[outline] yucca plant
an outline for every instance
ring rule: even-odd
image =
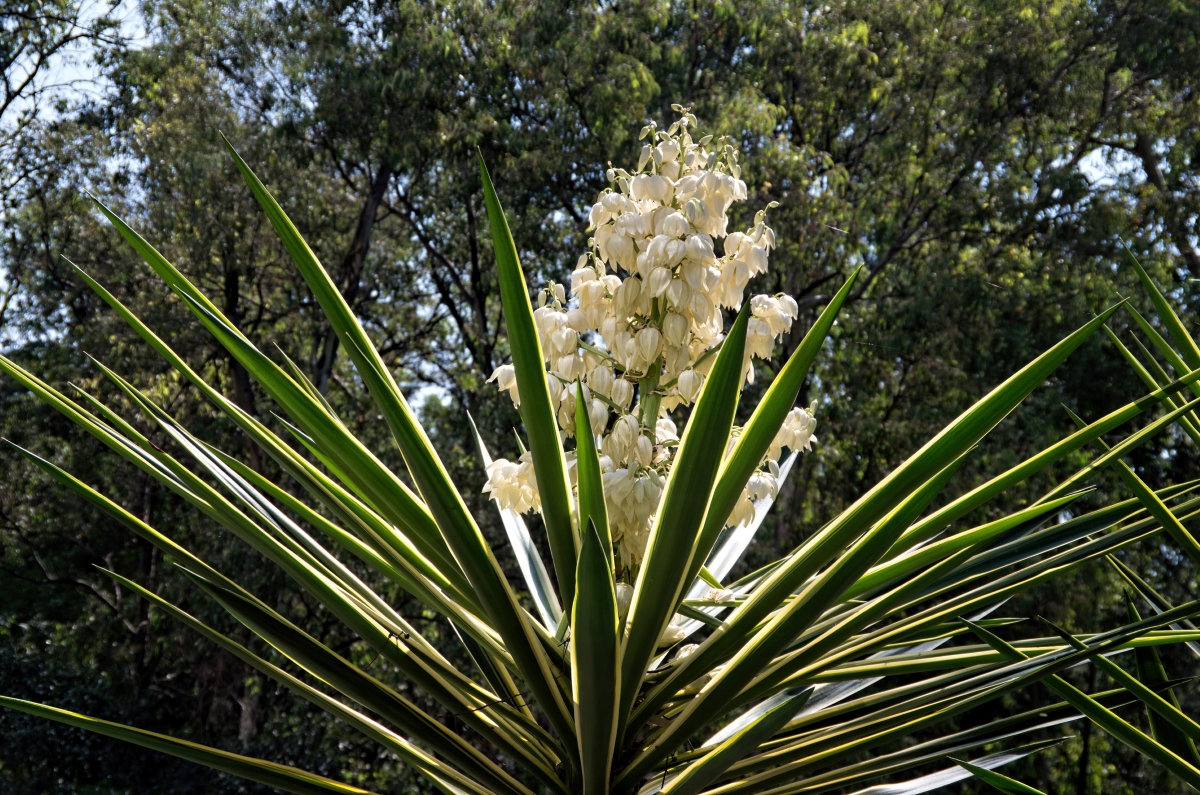
[[[765,269],[774,238],[763,211],[747,231],[727,234],[727,209],[746,196],[733,146],[690,135],[696,120],[681,107],[681,119],[664,132],[650,126],[637,170],[608,170],[610,184],[591,211],[594,234],[567,287],[551,283],[532,301],[497,194],[480,160],[512,362],[493,377],[518,405],[528,449],[516,463],[480,456],[523,579],[511,583],[371,340],[280,205],[231,147],[229,152],[297,265],[393,434],[412,487],[352,434],[295,364],[264,355],[181,272],[102,203],[98,208],[286,415],[283,438],[210,385],[127,307],[81,269],[75,272],[159,354],[258,445],[310,500],[199,439],[120,375],[96,363],[177,453],[167,452],[110,407],[81,390],[72,400],[3,356],[1,370],[280,567],[401,675],[471,730],[460,735],[366,668],[358,667],[175,541],[48,461],[21,450],[33,463],[161,549],[181,574],[276,651],[264,658],[115,571],[105,574],[255,669],[377,742],[438,789],[451,795],[770,793],[848,792],[919,767],[935,771],[887,788],[888,793],[925,792],[975,774],[1004,791],[1034,791],[990,769],[1058,741],[1021,742],[1023,736],[1084,717],[1200,789],[1199,725],[1181,712],[1155,647],[1200,640],[1189,620],[1200,603],[1171,606],[1112,553],[1164,532],[1198,564],[1200,545],[1183,524],[1200,509],[1189,482],[1154,492],[1122,458],[1175,423],[1200,442],[1200,366],[1200,350],[1144,272],[1138,270],[1180,353],[1138,316],[1175,378],[1143,351],[1144,363],[1123,347],[1149,393],[930,511],[972,448],[1119,309],[1108,308],[998,386],[785,557],[733,581],[729,578],[799,453],[812,447],[816,411],[792,406],[858,274],[850,274],[777,375],[744,426],[733,427],[738,400],[756,357],[768,358],[798,312],[787,295],[743,297],[749,278]],[[1119,567],[1148,617],[1131,601],[1126,626],[1079,637],[1050,626],[1043,636],[1006,643],[995,632],[1013,620],[995,613],[1013,594],[1104,556]],[[8,707],[126,740],[294,793],[349,793],[363,790],[300,770],[12,698],[0,698]],[[1028,507],[977,527],[963,523],[977,509],[1088,444],[1097,456]],[[898,742],[1036,682],[1060,696],[1058,704],[915,743]],[[452,626],[476,667],[460,671],[369,584],[397,584]],[[1109,466],[1124,480],[1134,497],[1070,518],[1063,511]],[[1086,696],[1058,675],[1082,662],[1100,666],[1114,689]],[[542,561],[521,513],[539,513],[553,560]],[[1162,414],[1109,447],[1101,438],[1145,413]],[[1140,703],[1151,711],[1149,735],[1114,712]],[[1108,658],[1132,648],[1136,676]]]

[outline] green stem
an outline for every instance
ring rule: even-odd
[[[658,390],[662,369],[662,358],[660,354],[650,366],[650,373],[639,381],[639,421],[643,428],[648,429],[652,440],[657,441],[655,428],[663,395]]]

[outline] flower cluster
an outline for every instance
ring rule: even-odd
[[[597,438],[611,527],[619,553],[619,569],[635,568],[642,558],[680,434],[667,412],[696,401],[724,335],[723,309],[740,309],[749,279],[766,271],[775,236],[762,209],[747,230],[728,232],[730,206],[748,198],[736,150],[727,139],[692,138],[695,117],[676,105],[681,117],[664,133],[652,123],[642,130],[643,146],[636,171],[608,168],[608,185],[591,208],[589,251],[580,257],[568,286],[551,282],[539,294],[535,318],[557,422],[566,436],[579,432],[575,390],[583,387],[588,429]],[[767,359],[799,313],[794,298],[783,294],[752,296],[744,367],[747,380],[753,380],[753,357]],[[528,512],[537,508],[536,484],[524,456],[519,464],[498,460],[489,469],[488,490],[504,508]],[[808,449],[815,423],[810,413],[798,409],[783,426],[764,470],[756,474],[743,497],[774,493],[779,448]],[[520,399],[511,365],[503,365],[489,378],[519,406]],[[741,502],[728,521],[735,525],[747,519]]]
[[[756,511],[754,503],[765,499],[774,500],[778,493],[779,466],[778,461],[784,447],[794,451],[809,450],[818,441],[813,432],[816,426],[815,414],[816,406],[815,401],[809,409],[795,408],[788,414],[770,446],[766,458],[766,469],[757,471],[752,474],[726,524],[735,527],[749,523],[754,519]],[[730,451],[737,437],[729,442]]]

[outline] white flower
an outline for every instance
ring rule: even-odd
[[[589,405],[590,423],[592,427],[594,435],[599,435],[604,431],[608,423],[609,415],[609,407],[604,401],[597,399],[593,399]]]
[[[672,282],[672,273],[670,268],[660,266],[652,269],[647,280],[647,287],[652,295],[655,297],[661,296]]]
[[[690,369],[682,372],[679,376],[677,383],[677,389],[682,397],[690,403],[694,401],[700,390],[704,380],[704,376],[698,373],[694,369]]]
[[[731,602],[735,599],[736,595],[732,590],[724,589],[718,589],[714,588],[709,590],[704,597],[705,600],[721,603],[726,603]]]
[[[664,217],[661,223],[660,233],[669,238],[682,238],[688,234],[691,228],[689,222],[683,215],[678,212],[671,212]]]
[[[689,633],[680,624],[687,619],[676,613],[672,620],[664,630],[658,641],[658,646],[660,647],[672,645],[686,638]]]
[[[771,472],[755,471],[750,477],[745,488],[750,497],[755,500],[774,499],[778,493],[778,485],[777,476]]]
[[[584,374],[585,365],[582,357],[572,353],[557,359],[555,363],[555,371],[561,375],[564,380],[571,382]]]
[[[818,441],[814,433],[816,425],[816,418],[803,408],[794,408],[787,416],[768,450],[767,457],[772,461],[777,461],[784,447],[794,450],[811,450],[812,445]]]
[[[633,397],[633,385],[628,381],[624,379],[619,379],[614,382],[610,396],[613,402],[624,409],[628,409]]]
[[[687,318],[680,314],[672,311],[667,313],[663,321],[663,333],[669,344],[676,346],[681,346],[686,344],[689,331],[689,323]]]
[[[662,133],[651,124],[633,176],[611,165],[605,172],[609,185],[589,208],[590,250],[579,256],[567,287],[552,282],[539,292],[535,320],[544,355],[551,401],[558,423],[567,434],[577,433],[575,383],[585,383],[587,425],[597,438],[613,536],[619,555],[618,570],[638,567],[642,559],[681,429],[666,415],[680,405],[695,403],[717,357],[710,354],[725,336],[724,309],[740,308],[749,279],[766,271],[777,239],[766,223],[766,209],[758,212],[750,228],[727,233],[730,207],[748,198],[740,167],[722,138],[710,149],[692,138],[690,115]],[[788,295],[752,297],[746,365],[755,357],[769,358],[798,315],[798,304]],[[530,465],[499,461],[489,472],[487,491],[504,504],[528,510],[537,503]],[[755,501],[774,496],[777,485],[775,464],[752,475],[728,521],[752,521]],[[783,448],[809,449],[815,440],[812,413],[791,413],[771,446],[770,463],[777,459]],[[513,366],[505,364],[489,377],[519,405]],[[658,416],[643,416],[643,409],[658,404]]]
[[[525,452],[517,462],[512,462],[505,459],[497,459],[487,467],[488,480],[483,489],[483,493],[490,493],[501,509],[511,509],[520,514],[541,509],[530,453]]]
[[[649,437],[643,435],[639,435],[634,445],[633,454],[639,464],[643,467],[650,467],[654,456],[653,444]]]
[[[515,407],[519,408],[520,402],[514,366],[510,364],[498,366],[486,382],[490,383],[493,381],[497,382],[498,388],[502,391],[508,391]]]
[[[661,334],[659,330],[651,326],[649,326],[639,331],[636,336],[636,341],[638,353],[642,360],[647,364],[651,363],[658,355],[661,342]]]
[[[705,235],[697,234],[688,238],[686,242],[686,255],[692,261],[701,263],[705,265],[709,264],[715,260],[711,238]]]
[[[624,620],[628,612],[632,600],[634,589],[626,583],[616,583],[615,589],[618,617],[620,621]]]
[[[605,496],[614,538],[618,545],[622,567],[626,568],[638,565],[644,557],[650,531],[651,520],[660,500],[662,491],[662,478],[652,470],[643,471],[640,475],[630,468],[620,468],[603,475]]]
[[[612,368],[605,365],[601,365],[591,370],[587,377],[587,381],[589,388],[593,391],[606,396],[609,396],[614,383],[614,377]]]

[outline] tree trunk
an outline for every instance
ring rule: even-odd
[[[234,402],[247,414],[254,415],[254,394],[251,379],[246,369],[231,353],[227,358],[233,389]],[[240,269],[227,262],[224,274],[223,292],[224,296],[224,315],[241,330],[242,313],[240,303]],[[255,444],[249,444],[250,467],[261,474],[266,471],[261,449]]]
[[[1180,252],[1186,265],[1193,276],[1200,276],[1200,257],[1192,245],[1186,229],[1169,207],[1170,195],[1154,149],[1154,140],[1140,132],[1136,137],[1135,147],[1148,180],[1155,188],[1159,195],[1158,202],[1165,226],[1173,242]]]
[[[354,236],[342,264],[340,288],[345,299],[352,309],[361,286],[361,278],[369,248],[372,229],[378,209],[385,196],[394,172],[393,166],[384,160],[373,180],[368,196],[362,208]],[[336,358],[339,342],[334,328],[326,326],[322,338],[316,346],[319,356],[315,370],[317,388],[322,394],[326,393]]]

